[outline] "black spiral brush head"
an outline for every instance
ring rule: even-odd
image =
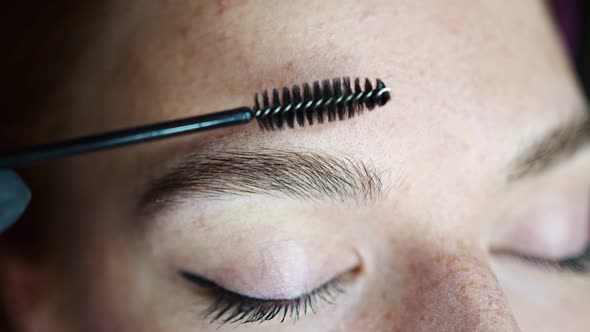
[[[297,126],[313,125],[315,123],[323,123],[327,118],[327,121],[343,120],[354,116],[363,112],[364,108],[372,110],[377,106],[384,106],[390,99],[390,91],[381,80],[377,79],[375,88],[367,78],[363,88],[358,78],[352,83],[350,79],[345,77],[331,80],[317,81],[311,85],[306,83],[301,86],[295,85],[290,89],[285,86],[280,93],[278,89],[272,89],[272,96],[269,96],[268,91],[264,91],[260,97],[257,93],[255,99],[255,104],[252,110],[261,128],[265,130],[273,130],[282,129],[286,127],[293,128]]]

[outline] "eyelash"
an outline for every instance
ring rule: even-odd
[[[520,255],[519,258],[525,261],[534,265],[542,267],[548,270],[567,273],[588,274],[590,273],[590,245],[581,255],[574,257],[562,260],[552,260],[531,256],[524,256]]]
[[[270,321],[279,317],[282,324],[287,319],[293,319],[297,320],[302,316],[307,315],[310,311],[316,314],[316,307],[318,302],[321,301],[334,305],[334,301],[338,294],[344,293],[342,286],[344,280],[341,276],[337,277],[306,294],[294,299],[259,299],[246,296],[227,290],[212,282],[186,271],[180,271],[181,275],[188,281],[201,287],[211,292],[216,298],[213,304],[204,311],[204,318],[210,318],[210,323],[220,322],[221,325],[229,323],[261,323]]]

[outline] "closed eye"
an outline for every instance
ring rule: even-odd
[[[560,260],[552,260],[531,256],[521,255],[516,256],[528,263],[553,271],[573,273],[584,274],[590,274],[590,245],[583,253],[574,257],[567,258]]]
[[[296,298],[290,299],[262,299],[246,296],[226,289],[213,282],[187,271],[180,271],[181,276],[191,283],[209,292],[214,299],[214,303],[205,310],[204,317],[212,323],[218,322],[222,324],[233,323],[261,323],[276,320],[282,323],[289,319],[297,320],[301,317],[311,313],[316,314],[319,303],[333,304],[337,296],[344,292],[344,287],[345,278],[341,275],[327,282],[313,290]]]

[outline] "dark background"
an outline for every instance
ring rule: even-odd
[[[569,50],[587,96],[590,96],[590,20],[586,19],[590,16],[590,1],[584,0],[553,0],[552,4],[557,22],[560,27],[564,41]]]

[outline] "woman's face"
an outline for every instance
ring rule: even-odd
[[[55,301],[46,300],[48,309],[28,317],[29,322],[43,321],[47,330],[116,331],[490,331],[584,331],[590,322],[590,278],[587,249],[590,244],[590,127],[584,103],[541,1],[368,1],[271,1],[156,1],[119,4],[103,15],[107,21],[64,89],[70,106],[66,133],[72,136],[252,105],[254,92],[341,76],[380,78],[392,89],[392,100],[384,107],[349,120],[277,132],[261,132],[255,123],[60,161],[59,196],[50,216],[72,221],[51,278],[45,280]]]

